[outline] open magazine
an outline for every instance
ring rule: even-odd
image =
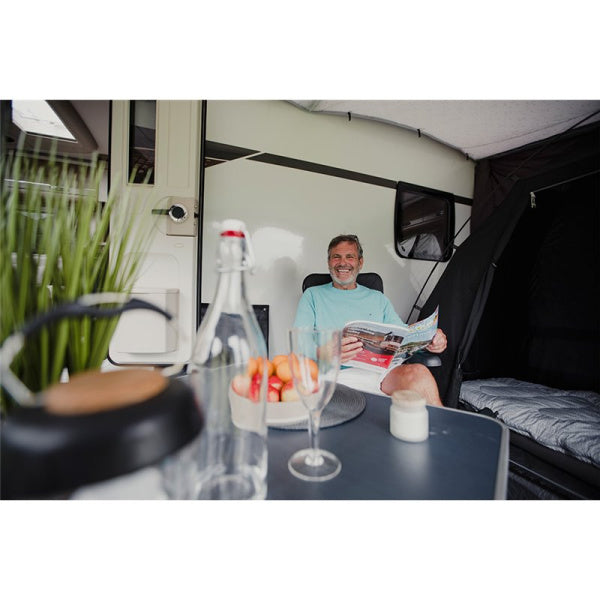
[[[343,365],[380,372],[384,372],[401,364],[414,353],[430,344],[438,328],[438,306],[431,315],[422,320],[410,325],[396,325],[365,321],[352,321],[347,323],[343,330],[343,336],[355,336],[363,342],[363,347],[360,353]]]

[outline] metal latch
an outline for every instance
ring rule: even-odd
[[[163,209],[152,209],[152,214],[169,216],[166,234],[177,236],[197,236],[198,201],[193,198],[178,198],[170,197],[165,199],[170,204],[169,208]]]

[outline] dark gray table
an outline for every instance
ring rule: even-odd
[[[342,462],[341,474],[326,482],[307,482],[294,477],[288,470],[287,463],[290,456],[297,450],[308,446],[308,431],[269,428],[269,463],[267,499],[313,500],[390,499],[435,500],[504,499],[506,495],[509,439],[506,427],[491,418],[447,408],[427,407],[429,412],[429,439],[420,443],[404,442],[392,436],[389,430],[389,398],[366,394],[367,404],[365,411],[355,419],[320,431],[320,446],[334,453]]]

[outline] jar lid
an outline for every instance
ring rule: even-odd
[[[392,393],[391,397],[393,405],[405,410],[419,410],[426,406],[426,399],[420,394],[413,390],[397,390]]]
[[[62,405],[63,410],[57,410],[55,401],[52,411],[45,408],[19,408],[10,413],[2,423],[1,436],[1,498],[37,498],[67,494],[78,487],[120,476],[157,463],[194,439],[200,432],[204,423],[203,415],[191,387],[180,379],[165,379],[166,384],[157,388],[153,380],[147,388],[149,396],[128,401],[122,401],[90,411],[73,409],[72,399]],[[106,377],[107,382],[114,382],[117,372],[97,374]],[[98,401],[98,388],[92,392],[94,403]]]

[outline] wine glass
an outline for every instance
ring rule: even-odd
[[[294,386],[309,413],[308,424],[310,447],[298,451],[292,455],[288,462],[288,468],[294,476],[308,481],[324,481],[334,477],[341,471],[341,462],[334,454],[319,448],[318,437],[322,411],[333,395],[341,362],[341,347],[342,331],[331,329],[295,328],[289,331],[291,352],[289,358]]]

